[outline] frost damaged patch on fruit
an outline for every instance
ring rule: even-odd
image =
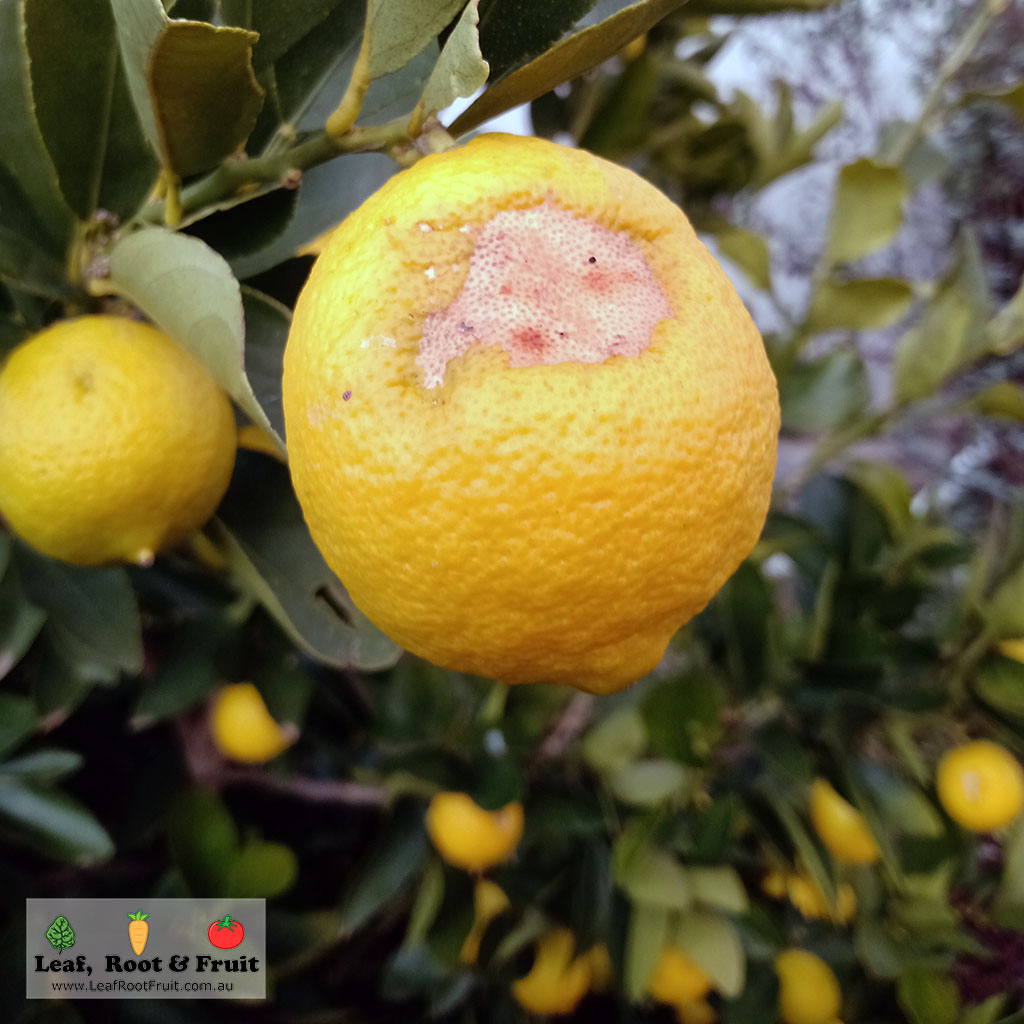
[[[547,201],[534,208],[502,211],[479,228],[466,281],[454,304],[426,317],[417,361],[426,389],[442,384],[448,363],[466,352],[473,344],[497,345],[506,350],[511,368],[571,361],[597,364],[614,355],[636,356],[649,347],[653,327],[674,314],[661,287],[638,244],[625,232],[613,231],[589,219],[578,217]]]

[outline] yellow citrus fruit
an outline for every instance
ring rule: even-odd
[[[677,1004],[675,1008],[678,1024],[714,1024],[719,1019],[716,1011],[706,999]]]
[[[684,951],[674,946],[667,946],[662,950],[648,983],[648,991],[656,1001],[673,1005],[694,1002],[703,998],[711,989],[711,982],[707,974],[687,956]]]
[[[1004,748],[993,742],[983,740],[970,743],[948,751],[939,763],[936,782],[939,799],[949,816],[960,825],[970,830],[982,832],[1000,828],[1010,823],[1018,814],[1024,801],[1024,772],[1016,758]]]
[[[591,977],[590,990],[594,992],[604,992],[611,988],[614,978],[614,972],[609,950],[606,944],[600,943],[590,948],[583,956],[589,966]]]
[[[862,815],[835,790],[826,780],[818,778],[812,786],[810,802],[810,813],[813,826],[826,847],[837,861],[853,864],[869,864],[875,862],[880,856],[879,848]]]
[[[513,853],[523,833],[524,817],[522,805],[514,802],[496,811],[489,811],[480,807],[467,794],[458,792],[441,792],[431,798],[426,817],[426,827],[431,840],[443,859],[454,866],[471,871],[480,872],[504,861]]]
[[[252,683],[244,682],[224,686],[214,697],[211,713],[211,729],[216,746],[227,757],[237,761],[249,763],[263,763],[279,755],[296,739],[297,731],[294,726],[281,726],[271,715],[258,689]]]
[[[762,891],[774,899],[788,899],[804,918],[830,920],[843,924],[851,920],[856,910],[856,897],[852,886],[846,882],[840,883],[837,888],[836,906],[832,908],[819,886],[808,876],[803,874],[772,871],[767,874],[762,883]]]
[[[1024,638],[1012,638],[1001,641],[996,647],[1002,655],[1006,657],[1020,662],[1024,662]]]
[[[553,681],[604,693],[624,687],[655,667],[675,629],[701,609],[752,548],[765,520],[775,462],[779,415],[776,385],[759,335],[727,278],[676,206],[634,173],[589,154],[537,139],[489,135],[422,161],[397,175],[332,233],[297,304],[285,356],[283,390],[293,482],[315,541],[362,610],[397,642],[439,665],[515,683]]]
[[[477,961],[481,941],[486,930],[493,919],[510,906],[506,893],[496,883],[482,878],[477,880],[474,891],[474,919],[471,928],[464,941],[460,955],[462,963],[472,964]]]
[[[524,1009],[537,1014],[557,1015],[571,1013],[591,986],[592,977],[590,965],[586,955],[574,956],[576,942],[571,932],[564,928],[556,928],[540,937],[537,943],[534,962],[528,974],[512,983],[512,992],[515,999]]]
[[[775,963],[779,984],[779,1016],[783,1024],[833,1024],[839,1012],[841,1004],[841,990],[837,979],[829,966],[815,954],[799,949],[788,949],[777,955]]]
[[[235,459],[235,425],[230,402],[203,366],[183,348],[155,328],[126,318],[96,315],[58,322],[14,349],[0,375],[0,511],[17,535],[46,555],[86,566],[121,560],[149,563],[155,553],[187,537],[210,517],[225,492]]]

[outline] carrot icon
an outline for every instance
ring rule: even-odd
[[[130,921],[128,929],[130,944],[136,956],[141,955],[147,943],[149,926],[146,920],[149,915],[142,913],[140,908],[134,914],[130,913],[126,915]]]

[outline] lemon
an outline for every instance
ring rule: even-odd
[[[244,682],[224,686],[213,699],[211,718],[212,735],[216,746],[227,757],[237,761],[249,763],[263,763],[279,755],[293,742],[297,734],[294,726],[286,727],[279,725],[271,715],[259,691],[252,683]]]
[[[803,917],[810,919],[828,919],[843,924],[851,920],[856,910],[856,897],[852,886],[844,881],[837,886],[836,905],[832,908],[816,882],[804,873],[784,873],[773,869],[762,881],[762,890],[766,895],[779,900],[787,898]]]
[[[824,779],[816,779],[812,786],[810,802],[810,813],[813,826],[829,852],[840,862],[854,864],[869,864],[875,862],[880,856],[879,848],[862,815],[850,804]]]
[[[537,944],[534,962],[528,974],[513,983],[512,992],[515,999],[524,1008],[533,1013],[555,1015],[571,1013],[590,987],[592,978],[590,965],[586,955],[574,957],[575,941],[571,932],[564,928],[557,928],[541,936]]]
[[[513,853],[523,833],[524,817],[522,805],[514,802],[496,811],[488,811],[478,805],[466,794],[458,792],[441,792],[431,798],[426,817],[427,831],[436,849],[449,864],[471,871],[480,872],[504,861]]]
[[[510,906],[506,893],[497,884],[487,879],[481,878],[476,881],[474,892],[474,919],[471,928],[464,941],[459,958],[463,963],[470,964],[476,963],[482,938],[492,920]]]
[[[16,534],[45,555],[87,566],[118,561],[151,562],[155,553],[187,537],[209,518],[226,490],[235,458],[235,425],[230,403],[205,368],[183,348],[153,327],[125,318],[96,315],[58,322],[15,348],[0,374],[0,511]]]
[[[292,478],[313,538],[360,608],[395,641],[441,666],[517,683],[547,681],[608,693],[631,683],[655,667],[675,629],[700,610],[749,553],[765,521],[775,464],[779,415],[777,389],[760,336],[730,283],[679,209],[637,174],[584,152],[529,138],[487,134],[456,150],[428,157],[393,178],[331,234],[297,303],[284,361],[283,394]]]
[[[1004,748],[990,741],[980,740],[950,750],[939,763],[936,782],[939,798],[949,817],[968,830],[983,832],[1004,827],[1017,816],[1024,801],[1024,774],[1018,761]]]
[[[833,1024],[837,1017],[841,1006],[841,990],[837,979],[829,966],[815,954],[799,949],[788,949],[778,955],[775,962],[779,983],[779,1017],[783,1024]]]
[[[662,950],[648,983],[648,991],[656,1001],[672,1005],[694,1003],[706,996],[711,989],[711,983],[707,974],[687,956],[683,950],[673,946],[667,946]]]

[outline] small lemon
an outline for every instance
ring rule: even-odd
[[[148,565],[156,552],[185,539],[211,516],[227,487],[235,457],[235,424],[230,402],[204,367],[190,353],[155,328],[120,316],[94,315],[58,322],[20,345],[11,353],[0,375],[0,511],[15,533],[45,555],[86,566],[126,560]]]
[[[810,919],[825,919],[846,924],[853,916],[856,909],[856,897],[852,886],[846,882],[840,883],[837,888],[836,907],[832,908],[819,887],[809,876],[799,873],[787,873],[772,871],[767,874],[762,883],[762,890],[766,895],[779,900],[787,898],[803,917]]]
[[[247,763],[263,763],[279,755],[293,742],[297,734],[294,726],[284,728],[274,720],[257,688],[252,683],[244,682],[227,685],[218,692],[213,701],[211,720],[212,733],[217,748],[229,759]]]
[[[522,805],[514,802],[496,811],[485,810],[475,803],[467,794],[458,792],[441,792],[431,799],[426,818],[427,831],[436,849],[449,864],[471,871],[480,872],[504,861],[513,853],[523,833],[524,817]]]
[[[481,941],[491,921],[510,906],[506,893],[495,883],[487,879],[481,878],[476,881],[474,892],[474,920],[471,928],[464,941],[460,955],[461,963],[472,964],[477,961]]]
[[[591,986],[592,980],[591,968],[586,955],[574,957],[575,941],[571,932],[564,928],[556,928],[542,936],[538,941],[533,965],[527,975],[513,983],[512,992],[515,999],[524,1009],[537,1014],[557,1015],[571,1013]]]
[[[840,862],[854,864],[869,864],[878,860],[880,853],[877,843],[867,826],[862,815],[825,780],[818,778],[812,786],[810,802],[810,815],[815,830],[830,853]]]
[[[968,830],[983,832],[1001,828],[1010,823],[1018,814],[1024,801],[1024,773],[1018,761],[1005,749],[992,741],[980,740],[956,748],[948,752],[939,763],[936,782],[939,798],[949,817]]]
[[[783,1024],[833,1024],[838,1015],[841,1004],[841,990],[837,979],[829,966],[815,954],[799,949],[788,949],[777,955],[775,963],[779,984],[779,1016]]]
[[[711,982],[707,974],[687,956],[684,951],[674,946],[667,946],[662,950],[648,983],[648,991],[656,1001],[672,1005],[691,1003],[701,999],[711,990]]]

